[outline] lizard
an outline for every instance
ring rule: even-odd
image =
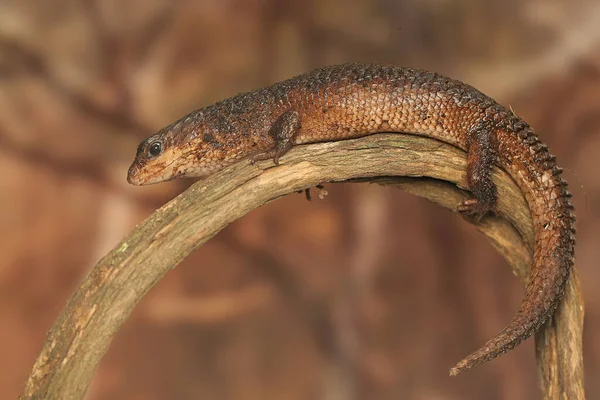
[[[128,182],[135,185],[146,185],[184,177],[206,177],[239,160],[272,160],[275,164],[293,146],[308,143],[344,140],[384,132],[399,132],[433,138],[467,151],[466,180],[471,196],[457,205],[457,211],[478,219],[495,210],[498,194],[491,175],[495,165],[505,170],[524,193],[534,223],[535,243],[531,273],[520,308],[508,325],[497,335],[450,370],[451,376],[502,355],[528,338],[553,315],[561,299],[574,262],[575,216],[568,185],[552,154],[530,126],[513,112],[468,84],[433,72],[391,65],[347,63],[321,68],[260,89],[237,95],[191,112],[141,142],[128,173]]]

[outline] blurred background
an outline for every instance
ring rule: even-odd
[[[319,66],[349,61],[386,62],[434,70],[468,82],[513,109],[538,130],[564,168],[575,194],[579,227],[577,261],[586,303],[585,353],[588,399],[600,398],[600,330],[600,307],[598,257],[600,180],[597,176],[600,147],[600,2],[580,0],[296,0],[0,0],[0,367],[0,399],[17,397],[51,326],[75,288],[98,259],[150,213],[190,185],[186,180],[142,188],[127,185],[125,176],[139,141],[183,114],[226,97],[287,78]],[[497,360],[454,378],[447,377],[450,366],[500,331],[518,309],[524,290],[486,240],[457,215],[395,189],[371,185],[327,184],[328,197],[307,202],[302,195],[291,195],[254,211],[225,229],[169,274],[142,301],[117,336],[98,369],[88,393],[88,399],[293,399],[539,399],[532,339]]]

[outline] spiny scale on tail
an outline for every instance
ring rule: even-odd
[[[493,359],[509,351],[536,332],[553,314],[561,299],[574,262],[575,233],[576,235],[574,207],[570,200],[572,196],[568,189],[568,184],[562,177],[562,169],[556,165],[556,159],[529,126],[513,114],[502,121],[500,127],[513,136],[514,142],[520,142],[529,151],[524,153],[525,165],[529,165],[529,183],[538,181],[537,185],[526,185],[523,180],[516,179],[523,190],[531,209],[535,231],[534,264],[531,269],[531,273],[524,299],[518,312],[508,326],[479,349],[458,363],[450,371],[451,376]]]

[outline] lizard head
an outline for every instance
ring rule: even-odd
[[[173,179],[177,177],[177,173],[181,152],[173,147],[171,142],[163,131],[151,136],[144,140],[139,144],[135,158],[128,171],[127,179],[129,183],[136,185],[146,185],[165,181]]]
[[[138,146],[136,156],[128,172],[127,180],[131,184],[139,186],[146,185],[187,177],[205,177],[215,172],[231,162],[228,158],[224,148],[215,138],[216,134],[214,129],[201,122],[201,115],[195,112],[164,128],[160,131],[142,141]]]

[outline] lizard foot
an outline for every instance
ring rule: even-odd
[[[318,196],[321,200],[322,199],[328,194],[323,185],[319,184],[314,187],[318,190]],[[310,192],[311,188],[308,188],[304,190],[304,191],[306,198],[307,201],[311,201],[311,194]],[[302,194],[302,191],[297,192]]]
[[[278,166],[279,164],[279,158],[285,154],[292,147],[292,143],[285,143],[282,145],[280,145],[273,149],[261,152],[254,155],[250,157],[250,162],[253,166],[257,161],[267,160],[272,159],[275,165]]]
[[[467,216],[472,218],[478,222],[486,215],[491,211],[493,207],[490,203],[482,202],[475,198],[470,198],[465,200],[458,204],[457,209],[462,215]]]
[[[279,165],[279,158],[292,148],[294,144],[294,138],[300,127],[300,121],[299,112],[292,110],[288,110],[278,118],[270,129],[269,134],[274,140],[274,148],[256,154],[250,157],[250,162],[254,165],[256,161],[272,159],[275,165]]]
[[[274,150],[263,151],[265,152],[258,153],[250,157],[250,162],[253,166],[256,162],[256,161],[260,161],[272,159],[275,164],[275,165],[279,165],[279,157],[283,154],[277,151],[277,149],[272,149]]]

